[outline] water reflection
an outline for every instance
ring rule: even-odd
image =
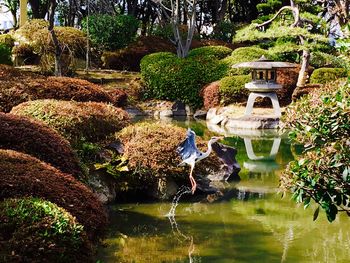
[[[277,134],[269,132],[260,134],[244,134],[240,131],[228,131],[218,127],[210,127],[211,131],[203,129],[202,125],[190,123],[180,124],[184,126],[196,127],[196,133],[206,136],[212,136],[208,133],[218,133],[226,136],[225,143],[237,148],[238,152],[237,159],[242,168],[240,173],[241,181],[234,183],[225,184],[225,198],[213,203],[179,203],[171,218],[167,216],[172,203],[133,204],[115,205],[111,211],[111,222],[107,237],[99,250],[98,259],[105,263],[112,262],[162,263],[167,262],[214,262],[218,263],[237,262],[347,262],[350,257],[350,232],[347,215],[340,215],[331,225],[322,214],[316,222],[312,221],[313,208],[303,210],[287,197],[283,199],[277,193],[279,176],[288,162],[294,158],[295,152],[284,134]]]

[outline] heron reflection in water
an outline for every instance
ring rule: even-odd
[[[189,177],[191,184],[192,188],[191,189],[193,195],[197,187],[197,184],[193,176],[193,171],[196,163],[208,157],[212,151],[214,151],[227,169],[226,170],[226,174],[222,180],[227,180],[235,169],[241,170],[235,158],[236,153],[237,155],[237,150],[232,147],[226,146],[216,142],[225,137],[219,137],[213,136],[208,142],[208,148],[206,152],[199,151],[196,145],[195,139],[196,135],[195,132],[188,128],[186,138],[182,143],[178,146],[177,151],[180,155],[183,161],[178,166],[183,166],[187,164],[190,166],[190,173]]]

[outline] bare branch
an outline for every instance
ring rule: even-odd
[[[273,22],[283,11],[288,10],[292,11],[294,18],[295,21],[294,22],[291,26],[294,27],[298,25],[300,21],[299,13],[299,9],[296,7],[288,6],[284,6],[269,20],[264,22],[264,23],[257,25],[256,28],[260,28],[265,26]]]

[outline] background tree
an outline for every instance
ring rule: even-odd
[[[19,0],[5,0],[4,2],[0,3],[0,7],[1,5],[7,8],[11,14],[13,18],[13,27],[16,28],[18,27],[17,12],[17,11],[19,8]]]

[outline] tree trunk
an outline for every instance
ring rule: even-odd
[[[49,25],[48,29],[51,35],[53,42],[55,50],[54,54],[55,58],[55,76],[62,76],[61,54],[61,48],[58,40],[54,30],[54,18],[55,10],[57,5],[56,0],[51,0],[49,18]]]
[[[310,58],[310,51],[305,49],[304,48],[302,58],[302,62],[298,77],[297,86],[298,87],[304,87],[307,81],[308,77],[308,70]]]

